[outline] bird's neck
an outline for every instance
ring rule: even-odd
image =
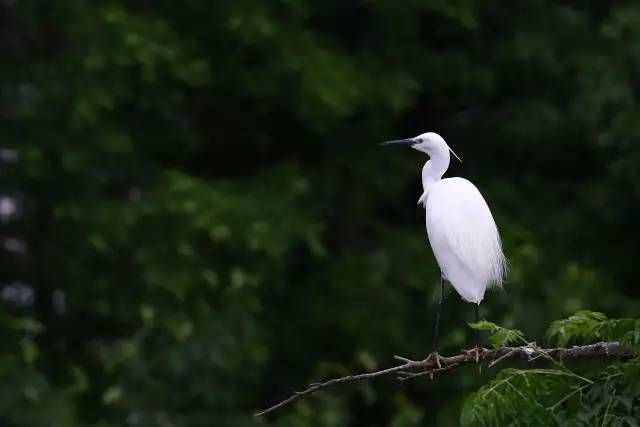
[[[422,176],[423,192],[418,201],[418,205],[422,205],[426,206],[426,202],[430,188],[433,184],[439,182],[448,168],[450,160],[449,154],[447,151],[445,154],[431,155],[431,158],[425,164],[422,169]]]
[[[450,161],[450,157],[448,151],[443,153],[438,153],[431,156],[430,160],[426,162],[422,169],[422,177],[423,189],[426,194],[430,185],[440,180],[448,168]]]

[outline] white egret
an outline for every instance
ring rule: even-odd
[[[478,308],[484,297],[486,289],[492,286],[501,286],[506,274],[506,260],[503,253],[499,233],[488,205],[476,186],[466,179],[457,177],[441,179],[450,165],[450,153],[461,161],[440,135],[429,131],[413,138],[390,141],[383,143],[404,145],[425,153],[430,157],[422,169],[423,192],[417,203],[425,207],[426,226],[428,238],[441,272],[441,296],[434,327],[434,352],[437,351],[437,340],[439,319],[444,297],[444,281],[448,281],[465,301],[475,304],[476,322],[478,318]]]

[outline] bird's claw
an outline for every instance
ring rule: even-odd
[[[458,366],[460,363],[449,363],[441,356],[436,351],[426,356],[428,357],[419,362],[424,369],[420,371],[416,372],[405,370],[399,371],[397,377],[399,381],[404,381],[418,377],[427,376],[433,381],[437,374],[450,370]],[[433,366],[432,360],[435,360],[435,366]]]
[[[434,351],[428,355],[426,359],[424,359],[424,363],[427,364],[433,359],[435,359],[435,362],[438,369],[442,369],[442,364],[441,362],[442,358],[439,354],[438,352]]]
[[[471,355],[472,354],[476,363],[480,363],[479,362],[484,352],[486,350],[478,346],[473,347],[473,348],[465,350],[464,351],[467,355]]]
[[[433,361],[434,359],[438,370],[442,369],[442,364],[441,362],[442,358],[437,351],[433,351],[435,352],[430,353],[427,357],[423,362],[425,363],[425,370],[424,372],[428,374],[430,379],[433,380],[434,378],[434,368],[430,368],[426,367],[432,359]]]
[[[415,360],[396,355],[393,357],[397,360],[399,360],[408,364],[418,364],[424,367],[424,370],[417,372],[412,372],[407,370],[398,372],[398,379],[402,381],[413,378],[417,376],[428,375],[432,381],[434,378],[434,372],[439,371],[443,369],[442,358],[439,353],[434,351],[428,355],[425,359],[417,361]],[[435,362],[435,367],[432,367],[432,361]],[[419,366],[415,366],[416,369]],[[413,367],[409,367],[410,370]]]

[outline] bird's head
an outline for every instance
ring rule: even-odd
[[[458,155],[450,148],[442,137],[436,133],[432,132],[427,132],[412,138],[388,141],[382,144],[385,145],[395,144],[408,146],[412,148],[425,153],[431,157],[435,154],[440,153],[446,153],[451,152],[461,163],[462,161]]]

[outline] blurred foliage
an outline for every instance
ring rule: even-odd
[[[639,255],[637,210],[640,205],[640,80],[640,6],[635,2],[494,2],[414,0],[401,4],[391,1],[266,1],[68,0],[51,2],[0,0],[0,121],[0,158],[4,197],[13,197],[18,210],[2,215],[2,298],[0,361],[0,424],[39,426],[251,426],[272,420],[254,420],[250,413],[314,379],[382,366],[395,354],[422,355],[428,352],[438,272],[424,234],[422,213],[418,207],[420,155],[379,148],[378,141],[435,130],[466,160],[448,173],[472,179],[486,196],[500,227],[512,271],[504,292],[491,293],[482,307],[483,317],[532,337],[541,337],[550,321],[589,308],[620,319],[633,317],[640,307],[633,260]],[[305,401],[271,419],[279,426],[457,425],[465,397],[489,379],[462,370],[437,383],[417,382],[403,389],[384,382],[360,385]],[[452,296],[443,314],[443,353],[471,343],[472,308]],[[623,375],[588,393],[594,407],[624,405],[605,397],[626,395]],[[557,323],[551,338],[564,342],[591,338],[574,334],[575,322]],[[609,326],[593,326],[598,333],[609,334]],[[586,324],[610,322],[595,315]],[[528,375],[513,379],[527,384]]]

